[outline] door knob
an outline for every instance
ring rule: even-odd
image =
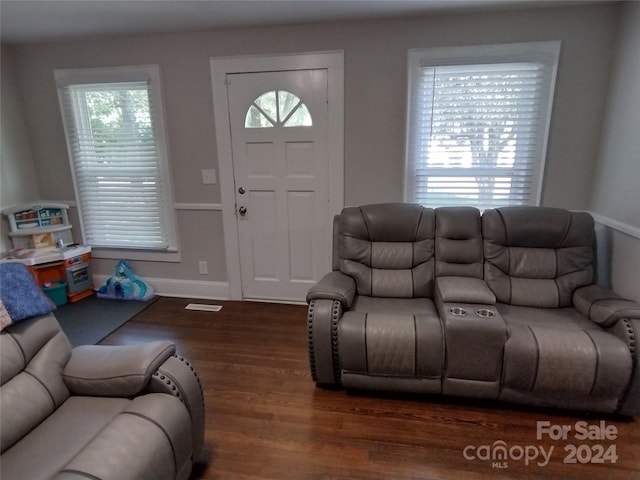
[[[245,189],[244,187],[240,187],[238,190],[238,193],[242,195],[245,194]]]
[[[241,216],[245,216],[247,212],[247,211],[246,207],[242,206],[241,206],[238,211]]]

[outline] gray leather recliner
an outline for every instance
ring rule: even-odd
[[[27,319],[6,328],[0,333],[1,369],[0,401],[2,406],[0,432],[1,440],[0,476],[5,480],[40,479],[67,480],[93,478],[122,480],[127,479],[188,479],[195,458],[202,448],[204,432],[204,407],[201,387],[193,367],[181,357],[175,356],[175,347],[171,342],[162,341],[126,346],[83,346],[72,349],[53,314]]]
[[[544,207],[508,207],[481,212],[469,207],[426,208],[409,204],[384,204],[345,208],[334,222],[333,270],[308,292],[309,353],[312,378],[320,385],[335,385],[347,388],[432,393],[503,400],[534,405],[620,413],[630,415],[640,413],[640,358],[634,342],[640,332],[640,306],[593,284],[594,223],[589,214]]]

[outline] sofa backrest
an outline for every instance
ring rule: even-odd
[[[472,207],[440,207],[435,210],[435,277],[452,276],[469,277],[483,279],[483,246],[480,211]]]
[[[0,334],[0,402],[2,406],[2,414],[0,418],[0,435],[1,451],[4,452],[45,419],[69,397],[69,391],[63,381],[62,372],[71,355],[71,346],[54,316],[50,314],[21,321],[4,329]]]
[[[433,297],[434,263],[434,210],[416,204],[388,203],[344,208],[336,220],[334,238],[334,269],[355,278],[358,294],[367,296],[411,298],[418,297]]]
[[[482,231],[484,239],[484,278],[499,302],[516,305],[552,308],[571,306],[573,292],[579,287],[593,283],[593,268],[594,224],[591,216],[583,212],[572,212],[558,208],[521,206],[486,210],[482,216]]]

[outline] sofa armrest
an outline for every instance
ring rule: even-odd
[[[175,353],[175,345],[167,341],[158,341],[132,345],[123,346],[89,345],[77,347],[72,350],[72,355],[63,372],[63,379],[72,394],[89,396],[128,397],[142,392],[159,366]]]
[[[618,407],[617,413],[632,416],[640,414],[640,348],[638,348],[638,340],[640,337],[640,319],[634,319],[622,318],[606,329],[607,332],[621,339],[627,346],[631,354],[633,368],[632,369],[632,375],[625,395]]]
[[[193,365],[182,356],[173,355],[161,364],[153,375],[144,393],[163,393],[170,394],[178,398],[186,407],[191,417],[192,425],[192,438],[193,460],[201,452],[204,442],[205,409],[203,392],[199,378]]]
[[[631,319],[640,319],[640,303],[624,299],[619,296],[612,291],[605,289],[594,284],[577,289],[574,293],[573,298],[573,303],[576,309],[586,316],[592,321],[603,327],[610,327],[622,318]]]
[[[320,299],[314,299],[309,302],[308,311],[308,347],[310,367],[312,378],[317,385],[330,386],[340,386],[340,364],[338,350],[338,326],[343,314],[342,304],[338,300]]]
[[[491,305],[495,304],[496,298],[494,294],[483,280],[477,278],[454,276],[446,276],[436,278],[435,285],[435,295],[438,303],[461,303]]]
[[[306,298],[308,304],[313,300],[318,300],[322,299],[339,301],[344,309],[348,309],[351,305],[355,296],[356,290],[356,284],[353,278],[338,271],[332,271],[324,276],[317,284],[310,289]]]

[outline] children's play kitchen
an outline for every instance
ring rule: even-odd
[[[24,205],[6,209],[2,212],[8,217],[10,228],[9,234],[14,247],[7,258],[1,261],[20,262],[28,266],[38,283],[49,297],[59,306],[68,300],[74,302],[93,294],[93,283],[90,263],[91,247],[74,244],[71,232],[72,227],[68,219],[68,205],[57,203],[41,203]]]

